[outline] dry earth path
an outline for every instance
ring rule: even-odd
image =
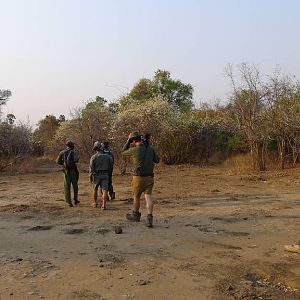
[[[155,214],[155,225],[153,229],[146,228],[143,223],[131,224],[124,220],[124,216],[131,208],[132,199],[130,187],[130,175],[114,177],[117,199],[108,203],[108,211],[90,208],[91,190],[87,174],[82,172],[80,182],[80,206],[75,208],[65,208],[62,191],[62,174],[55,168],[43,173],[8,176],[0,176],[0,299],[198,299],[300,299],[300,254],[285,252],[284,245],[300,241],[300,170],[295,169],[286,173],[265,173],[257,175],[229,175],[224,168],[203,168],[195,166],[160,166],[157,171],[154,195],[156,199]],[[116,225],[122,226],[124,232],[118,235],[113,231]],[[145,216],[144,205],[141,212]]]

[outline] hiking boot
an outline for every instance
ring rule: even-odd
[[[81,202],[77,200],[78,201],[74,201],[74,206],[76,206]]]
[[[67,202],[67,206],[71,207],[75,206],[71,203],[73,202],[69,202],[68,204]]]
[[[146,218],[146,225],[147,227],[152,228],[153,226],[153,215],[152,214],[148,214]]]
[[[130,221],[137,222],[139,222],[141,217],[141,213],[140,212],[136,212],[134,211],[130,214],[126,214],[126,219]]]

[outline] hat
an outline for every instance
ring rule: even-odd
[[[66,142],[66,146],[71,148],[75,146],[74,145],[75,143],[71,140],[67,140]]]
[[[95,141],[97,142],[94,142],[93,150],[103,150],[103,146],[102,143],[99,142],[99,141]]]
[[[129,136],[129,139],[132,140],[138,138],[142,137],[140,136],[142,135],[138,133],[140,132],[134,131],[136,132],[131,132]]]

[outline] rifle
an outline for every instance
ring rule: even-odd
[[[149,146],[151,137],[151,133],[147,133],[142,136],[142,140],[143,142],[146,147]]]

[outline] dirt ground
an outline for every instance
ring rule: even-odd
[[[144,202],[142,208],[142,221],[134,224],[127,222],[123,216],[131,210],[132,200],[129,174],[124,176],[117,175],[113,178],[118,199],[108,202],[108,211],[90,208],[92,188],[88,181],[88,175],[81,167],[80,190],[80,206],[75,208],[68,208],[64,205],[62,174],[56,167],[35,174],[0,176],[0,299],[205,299],[300,299],[300,254],[285,251],[284,245],[298,242],[300,238],[300,168],[284,173],[264,173],[256,175],[231,175],[221,167],[202,168],[195,166],[158,166],[155,189],[155,226],[151,229],[145,227],[144,220],[146,212]],[[123,234],[116,234],[113,228],[117,225],[123,226]]]

